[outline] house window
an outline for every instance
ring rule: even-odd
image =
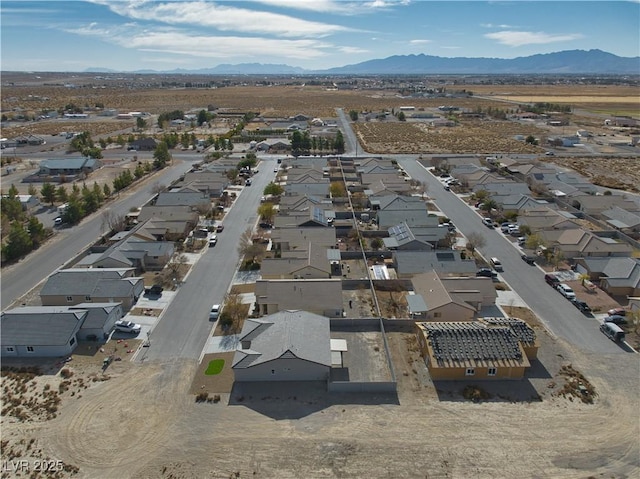
[[[71,338],[71,339],[69,343],[71,345],[75,344],[75,337]]]
[[[14,352],[14,348],[12,347],[6,347],[6,351],[9,352]]]
[[[439,318],[443,315],[442,314],[441,312],[434,312],[434,318]]]
[[[34,352],[34,347],[31,346],[27,346],[26,348],[27,352]]]
[[[91,301],[91,297],[92,296],[89,295],[85,296],[85,301],[91,302],[89,301]]]
[[[488,368],[488,376],[495,376],[497,372],[497,369],[495,368]]]
[[[275,375],[275,370],[272,369],[271,372],[272,375]]]
[[[73,301],[73,297],[71,296],[67,296],[66,298],[67,302],[71,302]]]
[[[475,369],[473,368],[467,368],[466,371],[466,376],[474,376],[475,374]]]

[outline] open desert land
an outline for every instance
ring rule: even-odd
[[[240,396],[235,392],[220,394],[220,402],[196,402],[191,387],[199,368],[195,361],[181,360],[138,364],[126,360],[112,363],[104,374],[100,369],[102,355],[83,343],[69,363],[54,365],[45,374],[18,381],[19,374],[3,373],[2,384],[5,396],[2,424],[3,460],[44,459],[63,462],[64,470],[55,475],[2,473],[1,477],[162,478],[410,478],[549,478],[635,478],[640,470],[638,356],[593,357],[573,351],[536,327],[542,343],[538,360],[525,380],[473,384],[492,396],[476,403],[463,398],[462,391],[467,382],[431,383],[411,333],[389,332],[393,363],[398,377],[398,396],[352,395],[323,392],[316,384],[294,389],[264,384],[252,395]],[[22,402],[15,405],[17,393],[6,391],[25,389]],[[590,392],[579,393],[578,382]]]

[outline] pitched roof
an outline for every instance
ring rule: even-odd
[[[326,311],[342,307],[342,283],[340,279],[270,279],[256,281],[255,289],[256,303],[261,304],[276,304],[280,310],[291,309],[300,309],[304,308],[313,311]]]
[[[106,297],[112,296],[119,297],[128,295],[132,290],[134,284],[142,279],[127,276],[132,269],[120,269],[102,268],[90,269],[78,268],[58,271],[50,276],[41,290],[40,296],[81,295],[85,296]]]
[[[477,267],[474,260],[467,259],[461,260],[460,251],[454,250],[436,250],[432,251],[398,251],[392,252],[398,273],[403,274],[410,274],[423,273],[429,271],[434,270],[445,275],[452,274],[475,274]]]
[[[315,363],[329,367],[331,366],[330,335],[329,318],[304,311],[282,311],[262,318],[246,318],[239,340],[240,347],[235,354],[232,368],[237,369],[243,369],[251,367],[281,358],[298,359]]]
[[[81,303],[67,308],[70,310],[87,310],[87,315],[81,327],[84,329],[96,329],[103,328],[106,321],[113,310],[121,306],[121,303],[117,302],[113,302],[109,303]]]
[[[0,327],[2,331],[1,340],[2,345],[49,346],[60,346],[68,344],[71,338],[81,326],[88,314],[88,310],[70,310],[66,307],[54,306],[39,306],[35,307],[21,307],[3,312],[0,317]]]

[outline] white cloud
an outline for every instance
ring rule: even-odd
[[[484,34],[485,37],[495,40],[504,45],[516,47],[519,46],[534,44],[545,44],[570,41],[583,38],[583,34],[551,34],[544,32],[509,31],[508,31],[503,31],[499,32]]]
[[[175,25],[183,24],[214,28],[221,31],[234,31],[244,33],[255,33],[286,37],[320,37],[343,31],[351,31],[350,28],[338,25],[309,21],[286,15],[243,8],[239,8],[202,1],[168,2],[148,2],[143,0],[124,2],[101,0],[95,0],[111,9],[116,14],[133,19],[143,21],[152,21]]]
[[[399,6],[405,6],[409,4],[411,0],[384,0],[356,1],[316,0],[252,0],[255,2],[272,6],[294,9],[318,12],[351,15],[359,14],[382,9],[387,9]]]
[[[410,40],[409,43],[414,44],[425,44],[430,43],[433,41],[426,39],[412,39],[414,40]]]
[[[348,54],[360,54],[367,53],[371,52],[369,50],[358,47],[342,46],[344,47],[338,47],[338,50],[343,53]]]
[[[517,27],[506,24],[495,24],[487,23],[485,24],[480,24],[481,27],[486,28],[495,28],[510,29],[515,28]]]
[[[129,24],[116,28],[100,28],[93,22],[85,27],[66,31],[80,35],[99,37],[121,47],[143,51],[168,53],[193,57],[224,58],[257,58],[276,55],[283,58],[308,59],[326,56],[328,51],[335,51],[335,45],[312,39],[279,39],[256,37],[189,35],[182,31],[169,28],[149,30],[141,29],[137,24]]]

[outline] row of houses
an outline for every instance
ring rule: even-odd
[[[496,158],[490,160],[494,167],[507,172],[507,176],[475,163],[454,165],[450,173],[473,192],[486,191],[499,208],[501,214],[516,214],[519,226],[526,226],[532,233],[538,235],[545,246],[573,263],[581,273],[585,273],[605,291],[614,296],[637,296],[640,292],[640,283],[635,269],[640,268],[640,261],[632,256],[634,247],[625,238],[630,237],[632,241],[640,238],[640,204],[630,197],[618,193],[600,194],[594,185],[575,173],[569,173],[522,159]],[[548,201],[533,197],[532,190],[547,192]],[[596,231],[585,227],[584,218],[601,227]]]

